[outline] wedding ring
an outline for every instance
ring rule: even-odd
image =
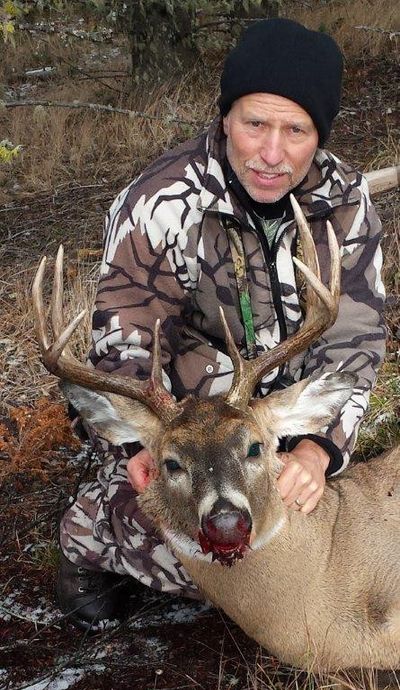
[[[296,499],[295,500],[296,505],[299,505],[297,506],[302,507],[304,505],[298,498]]]

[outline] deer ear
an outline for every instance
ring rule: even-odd
[[[139,441],[145,448],[151,448],[162,429],[162,424],[158,417],[143,404],[119,395],[108,393],[98,393],[80,386],[63,381],[60,386],[64,394],[79,413],[84,421],[95,429],[96,433],[114,445]]]
[[[281,391],[276,392],[261,400],[253,401],[252,406],[259,412],[268,412],[268,422],[273,432],[279,437],[317,432],[334,419],[352,393],[356,378],[352,373],[335,372],[321,375],[314,375]]]

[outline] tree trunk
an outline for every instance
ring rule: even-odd
[[[130,0],[128,7],[127,25],[126,29],[129,37],[132,66],[132,76],[133,84],[146,83],[153,85],[175,74],[180,74],[191,68],[200,56],[198,27],[195,0]],[[241,32],[241,28],[246,21],[253,18],[278,16],[281,0],[232,0],[224,3],[222,14],[232,22],[230,31],[233,38]],[[210,3],[210,17],[218,15],[218,2],[214,6]],[[203,13],[207,16],[209,10],[205,9]]]
[[[199,56],[199,52],[196,46],[194,30],[196,17],[194,3],[190,2],[178,2],[162,0],[131,0],[130,7],[128,30],[132,63],[132,77],[135,84],[146,82],[152,84],[176,73],[181,73],[186,69],[190,69]]]

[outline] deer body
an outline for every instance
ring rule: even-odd
[[[202,592],[240,626],[248,635],[285,662],[299,667],[323,670],[357,667],[397,668],[400,663],[400,493],[399,470],[400,453],[396,450],[365,465],[358,465],[349,469],[343,477],[329,482],[317,508],[308,516],[284,508],[282,502],[266,506],[269,522],[284,523],[268,543],[247,554],[231,568],[188,556],[174,546],[174,551]]]

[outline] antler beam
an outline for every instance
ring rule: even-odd
[[[72,335],[82,320],[86,312],[82,311],[68,326],[64,328],[63,307],[63,247],[60,245],[55,265],[51,303],[51,324],[54,341],[49,345],[43,296],[43,280],[47,259],[43,257],[36,274],[32,288],[35,328],[43,363],[49,372],[60,378],[93,390],[118,394],[138,401],[146,405],[165,423],[169,423],[178,413],[180,408],[163,384],[160,348],[160,320],[156,323],[153,342],[153,359],[151,375],[148,381],[138,381],[132,378],[89,369],[73,355],[68,343]]]

